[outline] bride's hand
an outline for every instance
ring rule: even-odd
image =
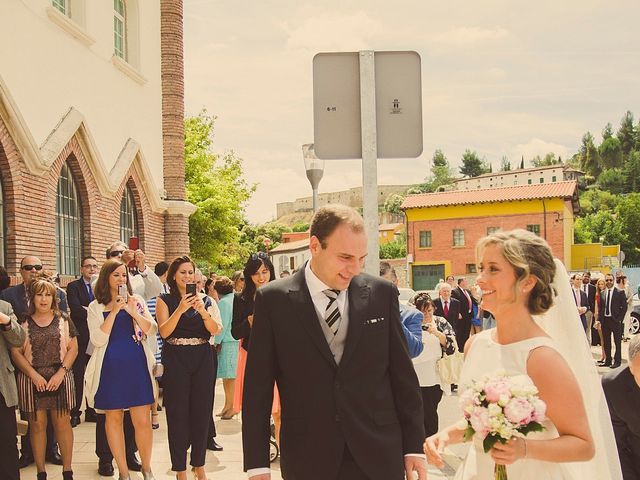
[[[427,438],[423,445],[425,454],[427,458],[427,462],[440,468],[444,467],[444,461],[442,457],[445,448],[449,442],[449,435],[447,431],[441,431]]]
[[[492,458],[496,464],[507,465],[513,464],[516,461],[525,457],[526,453],[526,439],[513,437],[505,444],[496,442],[490,452]]]

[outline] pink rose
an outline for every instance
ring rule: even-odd
[[[546,417],[546,403],[538,398],[536,398],[533,403],[533,410],[531,418],[531,421],[540,422],[544,421]]]
[[[480,407],[474,410],[471,414],[469,420],[471,426],[475,432],[480,438],[484,439],[490,430],[489,423],[490,419],[488,411],[484,408]]]
[[[467,411],[471,409],[475,405],[476,397],[476,392],[471,388],[467,388],[461,395],[459,400],[459,404],[463,411]]]
[[[504,414],[511,423],[518,425],[526,425],[531,419],[534,408],[525,398],[512,398],[504,408]]]
[[[493,403],[497,403],[502,395],[506,395],[507,397],[511,397],[510,390],[508,384],[504,378],[499,378],[490,381],[484,386],[484,390],[487,401]]]

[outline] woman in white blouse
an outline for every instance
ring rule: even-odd
[[[423,400],[425,433],[427,437],[438,431],[438,419],[437,408],[442,397],[443,389],[449,389],[450,385],[442,385],[436,366],[437,361],[445,354],[452,354],[456,349],[454,330],[447,320],[434,314],[435,309],[430,296],[426,293],[421,293],[414,297],[414,303],[417,309],[423,313],[422,336],[424,348],[421,354],[412,360],[420,384]]]

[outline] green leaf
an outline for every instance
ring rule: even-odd
[[[464,431],[463,434],[465,443],[467,441],[473,440],[472,439],[475,433],[475,431],[469,424]]]
[[[485,438],[483,442],[483,448],[485,453],[488,453],[495,443],[499,442],[503,444],[504,444],[508,441],[504,439],[497,434],[489,433]]]
[[[541,432],[545,430],[545,427],[541,424],[537,422],[531,422],[526,425],[517,429],[517,431],[525,435],[526,435],[532,432]]]

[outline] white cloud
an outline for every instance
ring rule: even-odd
[[[565,161],[570,155],[570,149],[564,145],[545,141],[538,138],[533,138],[527,142],[528,143],[515,145],[512,150],[512,154],[511,158],[516,160],[521,158],[524,156],[525,161],[533,158],[538,155],[542,157],[551,152],[556,154],[556,156],[561,156]]]
[[[458,45],[470,45],[479,42],[489,40],[498,40],[506,38],[509,34],[507,29],[500,27],[489,28],[473,27],[457,27],[443,32],[437,33],[432,36],[432,40],[438,43]]]

